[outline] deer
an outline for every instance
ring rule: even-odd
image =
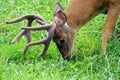
[[[112,35],[113,30],[114,32],[116,22],[117,22],[120,12],[120,0],[72,0],[68,7],[64,10],[63,9],[63,8],[59,2],[56,5],[54,11],[53,20],[51,23],[47,23],[45,19],[41,16],[36,14],[31,14],[25,15],[19,18],[12,20],[7,21],[6,23],[9,24],[19,22],[25,20],[23,19],[27,19],[28,21],[26,27],[22,27],[21,31],[18,34],[12,41],[12,43],[16,43],[23,35],[25,35],[27,39],[27,41],[26,45],[24,49],[24,53],[22,54],[25,54],[29,47],[32,46],[40,44],[44,44],[44,47],[42,51],[38,56],[42,56],[45,55],[45,54],[48,49],[49,45],[52,39],[55,43],[56,43],[57,47],[61,54],[64,59],[70,60],[72,57],[72,51],[75,37],[78,30],[84,25],[92,19],[101,13],[107,14],[107,17],[103,28],[102,37],[102,46],[101,44],[102,49],[100,53],[100,57],[104,56],[106,51],[106,46],[108,39],[109,36]],[[34,31],[36,30],[44,30],[48,31],[48,36],[44,39],[33,42],[31,42],[31,35],[30,31]],[[36,26],[32,27],[33,20],[34,21],[42,25],[39,26]]]

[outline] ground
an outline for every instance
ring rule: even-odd
[[[78,33],[77,31],[76,37],[74,43],[74,47],[72,55],[72,59],[69,61],[64,60],[61,56],[55,44],[56,43],[51,42],[50,46],[45,56],[43,57],[38,57],[39,52],[43,49],[43,45],[36,46],[30,47],[26,54],[24,60],[22,54],[26,40],[23,36],[16,44],[11,44],[12,39],[14,38],[16,34],[20,31],[22,26],[26,25],[26,21],[25,21],[18,23],[7,25],[5,24],[7,20],[15,19],[16,18],[26,14],[39,14],[45,18],[48,22],[52,22],[54,8],[56,3],[59,1],[64,8],[64,9],[69,5],[70,1],[71,0],[18,0],[1,0],[0,3],[0,80],[119,80],[120,78],[120,40],[116,37],[111,41],[110,37],[109,39],[105,56],[102,59],[100,63],[99,60],[99,56],[101,49],[101,38],[103,26],[105,22],[106,16],[106,15],[101,14],[96,17],[87,24],[80,29]],[[36,32],[32,32],[32,41],[38,40],[43,38],[46,36],[46,32],[44,31],[41,32],[37,31]],[[38,26],[40,24],[34,23],[33,26],[37,25]],[[118,22],[117,29],[118,33],[119,32],[118,28],[119,24]]]

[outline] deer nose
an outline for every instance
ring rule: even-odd
[[[64,55],[64,59],[69,61],[70,59],[71,61],[72,55],[70,54],[65,56]]]

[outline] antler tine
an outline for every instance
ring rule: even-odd
[[[37,19],[38,21],[39,19],[39,23],[42,24],[45,23],[43,24],[47,24],[46,20],[40,16],[35,14],[28,14],[30,15],[26,15],[21,17],[14,20],[9,21],[5,22],[8,24],[19,22],[24,20],[25,19],[29,20],[28,21],[27,25],[25,26],[30,27],[31,27],[33,21]],[[20,31],[17,36],[12,40],[12,43],[14,43],[20,39],[23,35],[26,35],[27,39],[27,42],[28,44],[31,40],[30,31],[22,30],[21,29],[21,33]],[[41,20],[41,23],[40,22]]]
[[[23,16],[14,20],[12,20],[5,22],[8,24],[19,22],[24,20],[25,19],[29,20],[33,20],[37,19],[44,22],[45,23],[47,23],[46,20],[39,15],[35,14],[30,14]]]
[[[24,54],[25,54],[29,46],[37,45],[40,44],[44,44],[44,48],[40,54],[39,55],[39,56],[43,56],[46,52],[49,46],[51,40],[54,34],[55,26],[55,24],[54,23],[43,25],[39,27],[32,27],[34,28],[29,27],[25,27],[22,29],[29,30],[47,30],[48,32],[48,36],[44,39],[39,41],[33,42],[27,44],[24,50]]]
[[[36,22],[40,23],[42,25],[48,24],[47,23],[38,19],[36,19]]]
[[[31,41],[30,31],[23,30],[22,29],[12,41],[13,44],[17,42],[23,35],[25,35],[27,39],[27,43]],[[33,21],[34,20],[29,21],[31,20],[28,20],[27,27],[31,26]]]

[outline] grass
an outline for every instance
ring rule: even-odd
[[[0,80],[119,80],[120,78],[120,42],[116,37],[112,42],[108,42],[107,47],[106,54],[101,63],[98,62],[99,56],[99,54],[101,50],[101,38],[102,30],[105,20],[106,16],[101,14],[95,18],[83,27],[81,28],[77,34],[75,39],[73,52],[73,56],[71,61],[67,61],[62,58],[54,42],[51,43],[49,49],[44,57],[37,57],[38,54],[43,47],[42,45],[30,47],[30,48],[26,54],[26,56],[25,54],[26,59],[23,59],[22,52],[23,54],[23,49],[26,41],[24,37],[18,41],[15,45],[11,44],[12,39],[14,38],[17,33],[21,30],[21,26],[25,25],[26,21],[21,22],[19,23],[8,25],[5,24],[6,21],[9,20],[19,17],[26,14],[39,14],[43,16],[48,22],[51,22],[53,15],[54,8],[56,3],[59,1],[65,9],[69,5],[70,1],[71,0],[18,0],[1,0],[0,3]],[[44,32],[32,32],[32,41],[34,41],[43,38],[47,34],[43,31]],[[36,23],[35,23],[32,25],[40,25]]]

